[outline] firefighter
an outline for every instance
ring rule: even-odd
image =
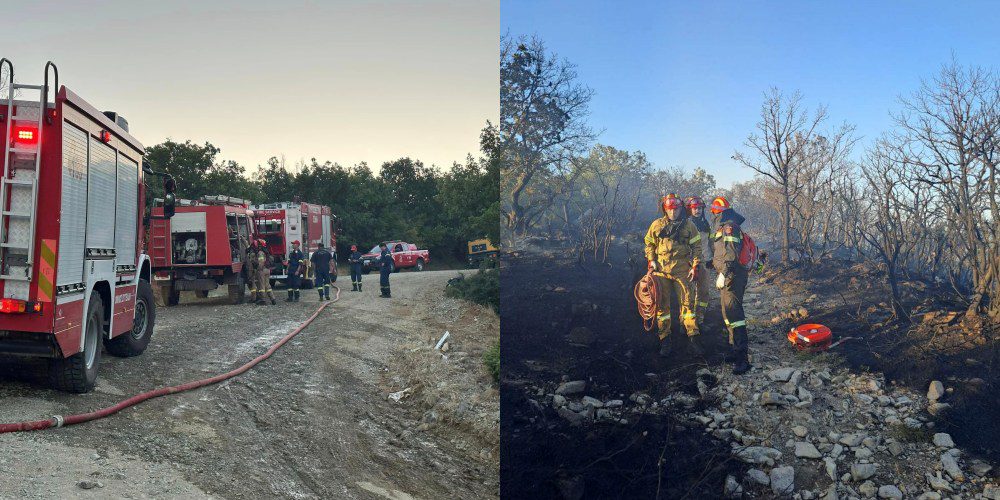
[[[249,287],[250,299],[246,302],[249,304],[255,304],[258,299],[257,276],[257,240],[253,240],[246,246],[246,256],[244,268],[245,274],[245,280]]]
[[[671,308],[672,297],[676,296],[683,324],[690,340],[692,349],[698,354],[701,350],[695,338],[700,332],[697,324],[693,292],[690,282],[695,278],[701,252],[701,236],[693,223],[683,216],[683,202],[672,193],[661,199],[661,206],[664,216],[653,221],[649,228],[645,237],[645,254],[658,290],[657,313],[656,321],[659,338],[661,342],[660,355],[667,356],[673,347],[668,340],[672,329]]]
[[[362,254],[358,249],[357,245],[351,245],[351,253],[348,259],[350,265],[352,284],[352,291],[362,292]]]
[[[256,280],[256,285],[258,293],[257,300],[257,304],[265,304],[268,299],[272,305],[276,305],[276,299],[271,288],[270,281],[271,270],[273,267],[273,259],[267,249],[266,243],[262,238],[258,242],[255,258]]]
[[[714,247],[714,258],[711,264],[719,274],[715,284],[720,290],[721,308],[731,348],[731,358],[735,362],[733,372],[739,374],[749,371],[751,367],[748,355],[748,340],[743,303],[744,294],[748,279],[748,270],[738,261],[742,245],[742,232],[740,226],[746,219],[731,208],[730,203],[723,197],[716,197],[710,208],[717,231],[712,236]]]
[[[379,260],[380,264],[380,280],[381,298],[391,298],[391,293],[389,281],[389,277],[393,268],[393,258],[385,242],[379,244],[380,250],[380,256]]]
[[[696,272],[696,293],[695,297],[696,305],[696,319],[700,329],[703,325],[705,314],[709,302],[710,286],[710,279],[707,267],[713,258],[713,247],[710,237],[711,227],[704,215],[704,202],[700,196],[691,196],[685,202],[688,217],[695,226],[701,236],[701,255],[700,264]]]
[[[300,242],[296,240],[292,242],[292,249],[289,253],[287,259],[288,293],[287,302],[297,302],[300,297],[300,291],[299,289],[301,278],[300,274],[304,271],[302,263],[304,256],[300,248]]]
[[[322,243],[317,243],[317,250],[309,257],[314,269],[316,289],[319,295],[319,301],[330,300],[330,270],[333,259],[333,255],[324,247]]]

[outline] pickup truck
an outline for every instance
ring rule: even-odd
[[[401,269],[406,268],[412,268],[416,271],[422,271],[430,259],[428,250],[418,250],[417,245],[399,241],[387,241],[386,244],[393,258],[392,272],[397,272]],[[362,264],[363,272],[367,274],[376,269],[380,268],[379,260],[380,252],[379,246],[375,246],[370,252],[362,255]]]

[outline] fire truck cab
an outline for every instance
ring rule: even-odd
[[[328,206],[299,202],[279,202],[253,206],[258,238],[265,239],[269,251],[275,259],[275,266],[271,272],[272,282],[287,279],[287,256],[291,249],[293,241],[299,241],[305,258],[305,267],[302,288],[311,288],[314,274],[309,257],[321,243],[332,252],[336,251],[337,218]],[[332,279],[336,280],[336,260],[335,258]]]
[[[4,138],[0,190],[0,354],[49,358],[49,380],[57,389],[81,393],[94,389],[103,345],[108,354],[125,357],[139,355],[146,349],[153,331],[155,319],[150,261],[143,251],[145,176],[154,173],[143,164],[144,147],[128,132],[128,123],[115,113],[102,112],[64,86],[59,88],[57,68],[51,62],[46,65],[43,85],[23,85],[15,78],[13,65],[6,59],[0,59],[0,71],[7,67],[10,82],[6,98],[0,102],[0,134]]]
[[[256,238],[252,211],[247,200],[222,195],[204,196],[198,201],[177,200],[174,216],[169,219],[158,217],[163,215],[163,206],[155,206],[152,210],[153,217],[150,233],[150,255],[155,284],[160,287],[162,299],[167,306],[178,305],[181,291],[194,291],[198,297],[207,298],[210,291],[226,284],[230,301],[235,304],[243,302],[249,277],[245,275],[244,266],[249,244]]]

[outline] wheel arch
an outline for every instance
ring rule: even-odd
[[[86,333],[87,314],[90,309],[90,304],[94,297],[100,297],[102,304],[102,313],[104,317],[104,330],[101,334],[101,338],[110,338],[110,328],[113,306],[111,289],[111,285],[106,281],[96,281],[87,296],[83,311],[83,328],[80,338],[80,352],[83,352],[86,339]]]

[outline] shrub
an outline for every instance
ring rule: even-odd
[[[499,341],[494,342],[490,348],[485,351],[483,355],[483,361],[493,378],[495,383],[499,383],[500,369],[500,346]]]
[[[499,273],[497,269],[482,269],[468,277],[460,273],[459,277],[449,280],[445,295],[470,301],[481,305],[490,307],[499,315]]]

